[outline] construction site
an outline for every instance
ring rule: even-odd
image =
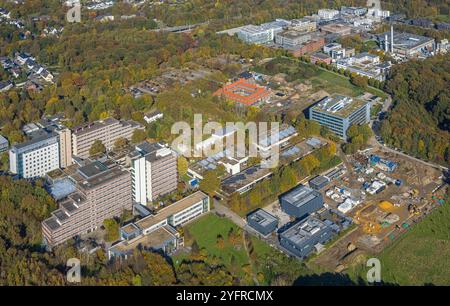
[[[346,157],[345,163],[346,169],[345,173],[331,181],[329,185],[323,190],[325,202],[330,208],[339,211],[352,219],[354,226],[328,249],[315,258],[313,263],[338,272],[345,270],[348,266],[356,262],[364,254],[377,254],[393,241],[412,228],[415,223],[419,222],[436,207],[444,204],[446,184],[441,170],[415,161],[407,157],[385,150],[381,147],[376,149],[372,148]]]

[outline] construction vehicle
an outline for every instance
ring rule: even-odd
[[[420,211],[416,204],[411,204],[409,205],[408,206],[408,210],[410,214],[411,215],[419,215],[420,213]]]

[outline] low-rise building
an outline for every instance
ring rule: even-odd
[[[300,185],[280,196],[280,203],[282,210],[291,216],[298,218],[303,218],[312,213],[322,208],[324,203],[322,194],[319,192],[308,187],[304,185]]]
[[[327,186],[330,182],[330,179],[327,177],[319,175],[315,177],[309,181],[309,186],[313,189],[318,191],[322,189]]]
[[[149,124],[163,118],[163,113],[159,111],[151,111],[153,112],[149,112],[144,115],[144,120]]]
[[[382,34],[378,35],[378,41],[380,45],[384,48],[385,52],[389,52],[393,55],[402,59],[408,59],[418,57],[425,57],[430,56],[431,53],[435,51],[435,39],[419,35],[403,32],[394,32],[393,29],[389,32],[386,32]]]
[[[298,57],[299,57],[306,54],[315,52],[321,50],[321,49],[325,44],[325,39],[324,37],[315,35],[315,36],[311,38],[312,39],[305,43],[304,44],[298,45],[291,49],[286,49],[291,52],[293,56]]]
[[[334,19],[339,15],[339,11],[334,9],[320,9],[318,12],[318,16],[322,19],[326,20],[330,20]]]
[[[270,29],[266,29],[260,26],[250,25],[245,26],[241,27],[237,33],[238,38],[242,40],[247,43],[256,44],[263,44],[271,42],[274,40],[274,30],[269,28]]]
[[[301,259],[305,259],[309,255],[315,250],[321,249],[321,247],[333,237],[333,231],[331,227],[327,225],[322,221],[316,218],[308,217],[307,219],[293,225],[279,235],[280,245],[294,255]]]
[[[260,233],[264,236],[266,236],[275,231],[278,225],[278,219],[266,211],[262,209],[258,209],[247,216],[247,221],[248,225]]]
[[[340,95],[332,95],[334,96],[327,97],[321,100],[309,108],[309,119],[316,121],[320,124],[327,127],[338,136],[345,140],[347,139],[347,130],[351,125],[358,124],[364,124],[370,122],[370,102],[365,100],[347,97]]]
[[[8,80],[6,81],[0,81],[0,92],[5,92],[13,88],[14,85],[12,81]]]
[[[391,67],[391,62],[380,62],[380,56],[364,52],[366,53],[361,53],[353,57],[338,60],[336,63],[336,67],[339,69],[344,69],[348,70],[353,73],[380,81],[384,81]]]
[[[332,62],[332,58],[328,55],[324,53],[318,52],[311,54],[310,59],[311,63],[315,64],[316,63],[324,63],[328,65],[330,65]]]
[[[270,98],[271,94],[270,90],[252,83],[251,83],[244,79],[240,79],[233,83],[229,84],[218,90],[212,95],[216,96],[220,96],[230,100],[237,103],[248,106],[258,104],[265,102]]]
[[[315,21],[304,18],[302,19],[295,19],[291,20],[291,24],[289,25],[289,29],[295,30],[301,32],[312,32],[316,31],[317,27],[317,23]]]
[[[153,215],[150,215],[134,223],[125,226],[121,228],[121,241],[115,244],[109,248],[108,253],[109,258],[116,257],[126,257],[131,256],[136,248],[140,248],[144,250],[161,250],[165,253],[169,254],[183,244],[183,239],[176,229],[178,226],[182,226],[191,221],[210,211],[210,201],[209,196],[200,191],[191,195],[162,209]]]
[[[328,24],[321,26],[321,31],[325,33],[326,34],[335,34],[339,36],[343,36],[350,35],[352,31],[352,28],[349,26],[343,24],[337,23],[331,23],[333,24]]]
[[[287,30],[276,34],[275,39],[275,43],[279,46],[283,48],[290,49],[294,48],[299,45],[303,44],[311,40],[311,36],[312,35],[307,32],[302,32],[294,30]]]

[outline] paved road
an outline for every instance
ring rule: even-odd
[[[228,218],[230,219],[237,225],[243,229],[245,229],[246,225],[246,223],[243,218],[238,215],[235,213],[230,209],[216,200],[215,198],[214,201],[214,210],[218,213],[224,215]]]
[[[396,150],[387,146],[385,146],[379,143],[375,138],[376,137],[372,137],[371,142],[371,144],[375,147],[381,148],[382,150],[390,152],[396,154],[400,155],[414,161],[430,167],[436,168],[440,170],[446,171],[447,169],[446,167],[436,164],[419,159],[412,156]]]

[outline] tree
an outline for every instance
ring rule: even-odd
[[[109,242],[115,241],[119,239],[119,226],[118,222],[114,219],[113,218],[111,219],[105,219],[103,222],[103,226],[105,227],[106,233],[105,240]]]
[[[203,180],[200,181],[199,188],[210,196],[212,197],[219,188],[220,186],[220,180],[217,175],[215,171],[210,170],[205,172],[203,176]]]
[[[117,139],[114,144],[114,148],[117,150],[125,147],[128,145],[128,140],[126,138],[122,137],[121,137]]]
[[[90,151],[89,149],[89,154],[92,156],[97,154],[104,153],[106,152],[106,148],[103,143],[99,140],[95,140],[91,146]]]
[[[142,142],[145,141],[147,136],[145,130],[141,129],[135,129],[132,136],[131,141],[133,144],[137,144]]]
[[[177,165],[179,176],[181,177],[187,174],[188,168],[188,162],[186,158],[183,156],[179,156],[177,160]]]

